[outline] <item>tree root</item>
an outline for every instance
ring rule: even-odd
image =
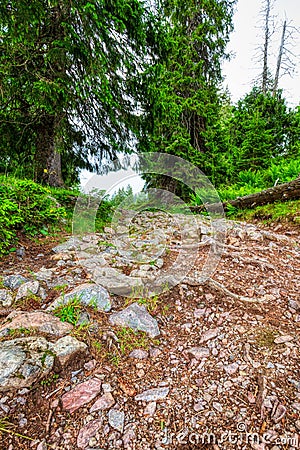
[[[237,252],[235,253],[225,252],[221,255],[223,256],[233,258],[237,258],[239,261],[241,263],[253,265],[256,265],[260,267],[264,270],[266,268],[268,268],[275,271],[276,269],[275,267],[266,260],[252,258],[246,257],[241,256],[241,254]]]
[[[226,288],[225,286],[218,282],[210,278],[206,280],[200,280],[189,278],[185,280],[186,283],[192,286],[197,286],[206,284],[207,285],[231,298],[240,302],[247,303],[262,303],[264,300],[261,298],[251,298],[244,296],[239,295],[234,293]]]

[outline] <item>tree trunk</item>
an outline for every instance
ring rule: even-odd
[[[271,2],[270,0],[266,0],[265,17],[265,27],[264,31],[265,33],[265,37],[263,55],[263,64],[262,85],[262,92],[265,93],[267,92],[268,74],[268,51],[270,34],[269,27],[270,14]]]
[[[277,62],[276,72],[275,77],[273,91],[273,96],[275,95],[278,88],[279,76],[281,65],[282,58],[284,47],[286,30],[287,22],[285,19],[283,26],[282,34],[281,38],[281,42],[280,46],[279,51]]]
[[[278,201],[284,202],[284,201],[300,199],[300,175],[296,180],[273,187],[254,194],[248,195],[243,197],[239,197],[234,200],[231,200],[223,203],[224,210],[228,209],[228,204],[239,209],[250,209],[263,205],[271,203]],[[197,212],[197,211],[201,212],[205,209],[204,204],[200,206],[192,207],[191,210]]]
[[[61,157],[60,153],[56,151],[56,143],[57,139],[56,134],[56,119],[52,116],[44,116],[36,128],[36,152],[35,156],[36,166],[36,180],[44,184],[54,187],[60,187],[64,186],[61,170]]]

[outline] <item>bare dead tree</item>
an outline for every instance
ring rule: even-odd
[[[271,39],[275,31],[275,24],[274,26],[275,18],[272,12],[273,12],[274,0],[262,0],[262,5],[261,9],[259,13],[259,26],[261,37],[262,44],[257,47],[254,57],[254,61],[260,65],[262,62],[262,70],[257,78],[253,82],[257,85],[259,84],[263,93],[267,92],[273,84],[272,77],[269,68],[269,58]]]
[[[287,22],[287,18],[285,18],[282,27],[281,41],[278,54],[276,70],[273,89],[273,94],[274,96],[277,90],[281,71],[283,72],[283,75],[287,74],[291,76],[295,69],[295,60],[297,59],[297,55],[294,54],[291,49],[294,45],[295,37],[296,34],[299,34],[299,29],[291,25],[291,21],[290,23]]]
[[[279,76],[282,58],[284,48],[284,44],[286,31],[286,27],[287,23],[286,18],[283,25],[281,40],[281,42],[278,55],[276,71],[274,82],[273,93],[274,96],[275,94],[275,93],[278,87]]]
[[[268,54],[270,35],[270,16],[271,4],[271,0],[265,0],[265,6],[264,11],[265,15],[264,36],[263,60],[262,86],[262,93],[266,93],[267,89],[268,79]]]
[[[286,18],[282,23],[281,28],[278,24],[276,17],[273,13],[275,0],[262,0],[262,7],[260,11],[260,23],[259,27],[262,33],[262,44],[256,49],[256,53],[254,60],[261,64],[262,60],[262,71],[259,76],[259,77],[254,80],[255,84],[260,84],[263,93],[270,91],[275,95],[278,88],[280,78],[285,75],[289,75],[292,76],[296,66],[296,61],[299,57],[299,55],[295,55],[292,50],[296,46],[295,42],[300,29],[292,25],[292,21],[290,21]],[[273,41],[272,37],[276,30],[282,28],[281,35],[281,39],[277,57],[276,67],[270,70],[269,63],[270,49],[272,45]],[[274,78],[272,75],[274,72]]]

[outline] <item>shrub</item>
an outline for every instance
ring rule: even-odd
[[[45,235],[51,230],[61,225],[66,215],[65,208],[61,207],[56,200],[51,194],[51,190],[45,187],[39,185],[30,180],[19,180],[14,178],[0,177],[0,256],[7,252],[16,239],[17,232],[21,231],[26,235],[33,236],[40,233]]]

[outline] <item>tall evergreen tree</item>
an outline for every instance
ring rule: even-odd
[[[145,147],[152,150],[166,152],[185,158],[213,177],[215,164],[214,158],[218,158],[216,151],[216,145],[219,152],[225,151],[225,144],[222,136],[218,118],[220,105],[218,88],[221,80],[221,63],[226,54],[225,48],[229,38],[229,34],[232,29],[232,18],[234,1],[226,0],[188,0],[184,2],[177,0],[163,0],[158,11],[165,29],[161,42],[160,55],[153,67],[147,74],[146,82],[149,101],[148,108],[149,118],[146,133],[147,138]],[[159,183],[174,191],[174,179],[171,187],[168,179],[163,179]]]
[[[138,124],[138,100],[136,80],[141,69],[141,62],[146,46],[146,26],[150,19],[140,0],[30,0],[3,0],[0,5],[0,92],[2,103],[0,111],[0,149],[4,163],[9,163],[12,152],[21,155],[28,164],[33,164],[37,180],[56,186],[63,183],[61,172],[61,158],[63,158],[63,170],[74,173],[75,168],[94,165],[98,169],[103,157],[113,158],[117,151],[129,149]]]
[[[266,168],[278,157],[283,156],[287,158],[295,156],[299,156],[299,140],[300,126],[298,110],[294,110],[288,107],[284,98],[280,90],[276,91],[276,95],[271,91],[263,92],[261,88],[255,87],[245,97],[238,101],[237,105],[232,108],[231,117],[227,118],[227,124],[229,135],[229,150],[232,168],[232,181],[234,180],[234,176],[239,170]]]

